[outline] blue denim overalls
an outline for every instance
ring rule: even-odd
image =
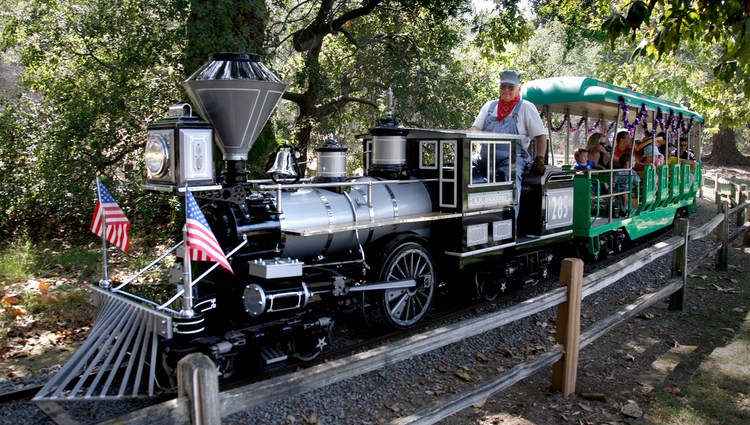
[[[489,132],[518,135],[518,116],[519,110],[522,100],[517,103],[512,112],[501,121],[497,120],[497,99],[490,104],[490,106],[487,117],[485,119],[483,131]],[[523,147],[523,140],[516,140],[516,174],[515,178],[516,192],[516,218],[520,208],[520,197],[522,181],[522,175],[527,171],[530,166],[531,162],[529,154]],[[507,153],[498,149],[496,152],[496,160],[497,164],[504,163],[508,161]]]

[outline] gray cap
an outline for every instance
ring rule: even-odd
[[[505,70],[500,73],[501,78],[500,83],[507,83],[516,85],[520,85],[521,75],[518,71],[512,70]]]

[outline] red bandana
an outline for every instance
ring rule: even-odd
[[[502,121],[506,117],[512,112],[516,105],[520,100],[520,93],[517,97],[510,101],[503,101],[499,99],[497,107],[498,121]]]

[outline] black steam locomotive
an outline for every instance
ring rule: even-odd
[[[573,241],[574,172],[548,166],[544,176],[524,176],[523,188],[515,187],[515,153],[521,136],[460,131],[404,128],[390,113],[363,137],[367,177],[349,178],[346,171],[346,149],[330,138],[317,152],[317,175],[309,181],[300,181],[293,148],[280,146],[270,171],[272,180],[249,180],[245,169],[246,155],[287,87],[254,56],[246,54],[217,54],[183,83],[197,114],[186,103],[173,106],[169,117],[150,125],[145,153],[148,191],[183,197],[187,187],[202,205],[202,211],[229,260],[233,272],[188,260],[180,243],[173,249],[179,259],[170,274],[174,296],[164,301],[137,294],[124,283],[106,288],[92,287],[101,312],[86,344],[36,398],[76,400],[152,393],[169,384],[178,360],[192,352],[209,354],[225,378],[242,369],[262,369],[297,359],[311,359],[326,349],[335,319],[358,310],[372,327],[407,329],[424,318],[441,288],[489,300],[512,286],[529,285],[546,276],[559,249],[568,249]],[[217,142],[225,161],[224,173],[217,177],[213,170],[213,142]],[[516,220],[516,190],[522,190],[520,214]]]

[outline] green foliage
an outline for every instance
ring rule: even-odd
[[[465,127],[469,125],[466,105],[474,87],[465,83],[477,78],[461,64],[460,50],[466,25],[457,14],[468,4],[464,0],[436,1],[421,1],[367,2],[375,7],[373,12],[361,14],[362,5],[345,2],[316,2],[314,8],[297,8],[282,2],[273,2],[271,16],[283,18],[283,22],[269,24],[269,40],[280,40],[269,66],[291,84],[285,98],[294,102],[281,105],[274,118],[282,138],[290,139],[302,149],[322,142],[328,133],[334,133],[351,151],[360,149],[352,136],[371,125],[385,114],[383,98],[389,87],[393,89],[397,103],[396,115],[408,125]],[[290,38],[289,34],[294,34],[296,51],[291,44],[281,42]],[[343,16],[351,17],[345,22]]]
[[[536,29],[543,29],[553,22],[561,23],[565,34],[564,49],[566,53],[572,50],[581,43],[593,40],[603,40],[605,35],[599,28],[601,24],[601,18],[598,12],[597,0],[533,0],[532,4],[536,13]]]
[[[37,261],[37,257],[29,239],[23,235],[19,235],[11,244],[0,249],[0,280],[7,282],[18,282],[26,280],[31,274]]]
[[[509,53],[504,59],[507,67],[524,71],[523,79],[528,80],[565,75],[597,77],[596,59],[601,55],[601,42],[583,38],[577,41],[570,50],[566,50],[566,46],[569,40],[563,23],[556,21],[552,21],[538,28],[529,40],[521,45],[515,45],[509,48]]]
[[[98,175],[119,175],[119,180],[127,182],[122,188],[110,187],[126,211],[141,180],[140,153],[146,123],[160,117],[168,104],[179,98],[177,82],[182,74],[177,61],[182,40],[181,24],[184,14],[169,0],[65,1],[31,0],[3,13],[2,45],[10,58],[15,57],[23,69],[18,81],[25,93],[15,98],[4,98],[0,107],[0,152],[4,160],[0,165],[0,179],[7,183],[0,210],[6,217],[0,233],[34,222],[48,223],[49,228],[35,228],[39,233],[52,232],[67,224],[83,229],[90,218],[93,202],[92,180]]]
[[[530,22],[524,17],[517,2],[509,0],[497,0],[495,9],[488,12],[480,12],[475,15],[472,31],[476,36],[475,43],[485,57],[491,60],[495,55],[503,53],[509,43],[519,44],[525,42],[533,34]]]
[[[616,50],[608,53],[608,61],[599,65],[602,78],[613,83],[682,103],[699,112],[708,121],[702,134],[709,137],[717,132],[719,127],[735,127],[747,125],[750,108],[750,99],[742,92],[741,88],[716,80],[711,71],[711,65],[717,61],[718,55],[715,49],[701,41],[686,40],[674,54],[665,55],[658,59],[646,56],[637,56],[632,62],[628,63],[633,46],[629,44],[618,46]],[[627,66],[610,66],[609,63],[623,63]]]
[[[24,233],[18,233],[10,243],[0,248],[0,281],[7,283],[13,283],[24,282],[30,278],[42,276],[51,271],[55,273],[75,274],[88,277],[89,275],[99,273],[101,269],[101,245],[93,244],[72,249],[69,245],[58,241],[44,241],[34,242]]]
[[[687,2],[676,0],[653,0],[647,5],[641,1],[635,1],[629,4],[627,15],[623,17],[622,13],[614,11],[601,27],[606,31],[613,48],[615,41],[632,30],[634,40],[638,31],[642,32],[643,42],[638,45],[635,54],[660,59],[666,55],[676,53],[682,42],[696,42],[719,49],[720,53],[713,65],[713,73],[722,82],[741,87],[746,96],[750,96],[750,57],[747,53],[750,49],[750,11],[742,0],[708,0],[696,2]]]

